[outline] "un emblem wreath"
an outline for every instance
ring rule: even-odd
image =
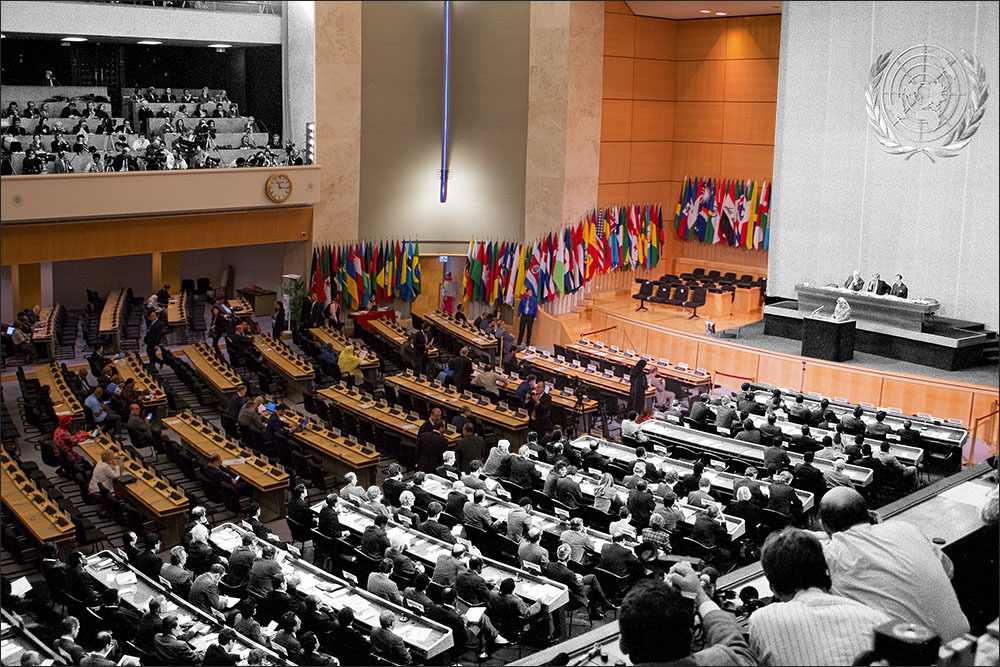
[[[933,162],[938,158],[954,157],[971,141],[984,116],[989,93],[985,70],[976,58],[963,50],[962,62],[943,48],[926,44],[908,49],[891,61],[891,50],[879,56],[871,67],[870,78],[865,90],[866,112],[877,139],[887,153],[904,156],[908,160],[915,155],[924,154]]]

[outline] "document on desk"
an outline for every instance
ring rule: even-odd
[[[432,632],[431,628],[416,626],[418,625],[402,624],[395,627],[398,634],[405,640],[415,644],[421,644],[429,638]]]

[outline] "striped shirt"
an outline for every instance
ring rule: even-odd
[[[749,635],[751,647],[759,657],[761,665],[851,665],[858,654],[872,648],[874,628],[889,620],[888,616],[882,612],[852,600],[824,592],[816,588],[798,591],[789,602],[774,603],[755,611],[749,619]]]

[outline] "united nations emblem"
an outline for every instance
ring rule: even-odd
[[[905,155],[907,160],[915,155],[924,154],[933,162],[938,158],[954,157],[969,143],[979,127],[985,112],[989,91],[984,68],[975,57],[962,50],[962,60],[941,47],[924,44],[907,49],[890,60],[891,51],[878,56],[870,71],[870,79],[865,92],[867,115],[878,140],[888,154]]]

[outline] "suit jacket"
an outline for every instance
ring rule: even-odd
[[[784,467],[790,465],[790,459],[784,449],[776,446],[771,446],[766,449],[763,454],[763,462],[765,468],[769,468],[774,467],[780,470]]]
[[[476,490],[488,491],[488,488],[482,476],[478,474],[467,473],[467,474],[462,475],[461,480],[466,488],[470,488]]]
[[[602,549],[599,563],[599,567],[614,573],[619,576],[630,576],[638,572],[641,564],[638,558],[633,551],[621,545],[613,543],[606,543]]]
[[[380,572],[373,572],[369,574],[367,582],[366,590],[371,593],[388,600],[396,604],[402,604],[402,597],[395,582],[386,575]]]
[[[371,644],[373,649],[394,662],[404,664],[410,663],[411,659],[410,653],[402,638],[398,635],[389,630],[379,627],[375,627],[371,633]]]
[[[385,530],[374,525],[369,525],[365,529],[361,539],[360,550],[366,554],[374,558],[382,558],[386,549],[390,547],[390,541],[386,534]]]
[[[216,643],[211,645],[206,649],[202,665],[207,666],[230,667],[238,664],[239,656],[227,652],[218,644]]]
[[[420,531],[447,542],[451,544],[456,544],[457,540],[448,527],[441,523],[433,519],[429,519],[419,526]]]
[[[387,478],[382,485],[382,490],[386,498],[391,505],[398,507],[400,505],[399,496],[408,487],[403,481],[392,478]]]
[[[772,483],[769,488],[770,493],[768,503],[766,508],[790,515],[798,515],[802,510],[801,502],[792,487],[788,485],[779,483]]]
[[[486,530],[491,530],[493,523],[493,519],[489,512],[485,507],[478,503],[472,502],[467,502],[463,510],[464,523],[468,525]]]
[[[844,284],[844,288],[849,289],[855,291],[859,291],[864,288],[865,284],[864,280],[859,276],[855,279],[853,275],[848,277]]]
[[[449,553],[444,553],[439,556],[437,560],[433,571],[432,580],[436,583],[446,586],[453,586],[455,584],[459,570],[464,567],[460,560],[457,559]]]
[[[146,550],[137,553],[134,565],[142,572],[155,581],[157,581],[162,567],[164,563],[156,553]]]
[[[813,452],[821,450],[824,447],[812,437],[800,434],[792,438],[789,445],[789,449],[792,451],[803,454],[808,451],[813,451]]]
[[[751,493],[751,497],[754,503],[761,507],[766,506],[767,500],[762,491],[762,483],[755,479],[743,478],[733,482],[733,492],[734,498],[739,488],[743,486],[748,487]]]
[[[221,611],[224,607],[220,597],[218,586],[215,581],[214,576],[210,573],[205,573],[198,576],[192,585],[189,595],[189,601],[197,607],[210,612],[214,609]]]
[[[479,604],[486,604],[491,598],[491,589],[483,577],[476,572],[468,568],[461,568],[456,575],[455,589],[459,597],[468,602],[474,605]]]
[[[897,283],[892,285],[891,291],[891,295],[906,299],[908,296],[908,290],[907,286],[903,283]]]
[[[727,536],[725,523],[720,523],[710,518],[706,514],[702,513],[696,517],[695,522],[690,535],[691,539],[710,547],[715,546],[718,538]]]
[[[556,561],[547,563],[543,571],[545,576],[550,579],[567,586],[577,605],[585,607],[588,605],[588,601],[584,594],[582,577],[569,568],[567,565],[561,562]]]
[[[882,280],[880,278],[877,282],[873,281],[870,281],[868,287],[868,291],[874,293],[878,295],[882,295],[886,294],[890,292],[890,286]]]
[[[692,405],[689,414],[689,418],[693,421],[701,423],[705,423],[707,419],[711,416],[711,411],[707,404],[699,400]]]
[[[161,633],[156,634],[154,641],[154,647],[156,655],[166,665],[192,665],[197,663],[198,659],[195,652],[188,643],[168,634]]]
[[[442,456],[448,445],[446,440],[442,434],[436,431],[431,430],[420,434],[417,439],[416,444],[416,470],[428,473],[433,473],[437,467],[441,465],[443,460]]]
[[[812,464],[800,463],[795,468],[793,472],[798,487],[813,493],[818,501],[819,496],[823,494],[826,488],[823,473]]]
[[[426,510],[431,502],[435,501],[434,497],[420,486],[412,484],[406,488],[414,494],[414,507],[419,509]]]
[[[596,470],[603,471],[606,461],[605,457],[597,451],[588,449],[581,457],[582,467],[586,470]]]
[[[448,495],[445,507],[445,511],[449,514],[461,520],[464,515],[464,508],[467,502],[469,502],[468,497],[464,492],[454,491],[450,491]]]
[[[534,485],[534,481],[541,478],[541,473],[536,467],[533,461],[518,456],[511,459],[510,467],[511,465],[510,481],[527,489],[531,489]]]
[[[471,470],[471,464],[473,460],[482,460],[485,449],[485,442],[483,438],[473,434],[474,435],[464,436],[458,440],[454,448],[458,467],[462,473],[469,473]]]
[[[556,482],[555,497],[556,499],[572,508],[585,504],[584,497],[579,483],[571,477],[567,476],[560,479]]]
[[[342,531],[338,513],[335,509],[325,505],[320,511],[318,529],[322,533],[330,537],[338,537]]]
[[[158,319],[148,328],[144,338],[144,343],[148,346],[159,346],[165,334],[166,323],[164,319]]]
[[[240,412],[244,407],[244,398],[235,393],[228,404],[227,412],[231,418],[235,421],[239,419]]]

